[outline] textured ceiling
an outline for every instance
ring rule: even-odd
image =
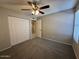
[[[74,7],[77,1],[78,0],[35,0],[38,1],[39,5],[39,6],[48,5],[49,3],[50,7],[50,8],[42,10],[43,11],[46,13],[44,15],[45,15],[57,12],[64,10],[70,9]],[[25,12],[21,11],[22,8],[31,9],[31,8],[27,3],[27,1],[33,1],[31,0],[0,0],[0,4],[2,4],[0,6],[10,9],[15,11],[22,12],[29,16],[31,15],[31,11],[27,11]],[[43,16],[43,15],[39,14],[38,16]]]

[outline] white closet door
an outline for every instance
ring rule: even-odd
[[[30,35],[29,30],[30,26],[29,28],[29,20],[22,19],[14,17],[8,17],[9,25],[10,37],[11,41],[11,45],[14,45],[22,42],[28,40],[30,36],[28,35]]]

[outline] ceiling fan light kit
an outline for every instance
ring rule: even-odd
[[[50,7],[49,5],[41,6],[43,7],[38,7],[37,2],[35,1],[31,2],[29,1],[27,2],[32,8],[32,15],[38,15],[39,13],[44,14],[46,14],[42,11],[40,10],[42,9],[46,9]],[[27,11],[27,9],[23,9],[21,10]]]
[[[32,14],[34,15],[38,15],[39,13],[39,11],[38,10],[34,11],[33,9]]]

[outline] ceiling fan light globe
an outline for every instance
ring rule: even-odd
[[[36,9],[35,15],[38,15],[39,13],[38,9],[37,11]]]
[[[35,14],[35,11],[32,11],[32,14]]]

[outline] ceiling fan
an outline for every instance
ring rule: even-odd
[[[38,7],[38,5],[37,1],[33,1],[33,2],[28,1],[27,3],[32,7],[32,11],[32,15],[38,15],[39,13],[44,14],[46,14],[42,11],[40,10],[45,9],[46,9],[50,7],[49,5],[41,6],[43,7]],[[31,10],[31,9],[20,9],[24,11]]]

